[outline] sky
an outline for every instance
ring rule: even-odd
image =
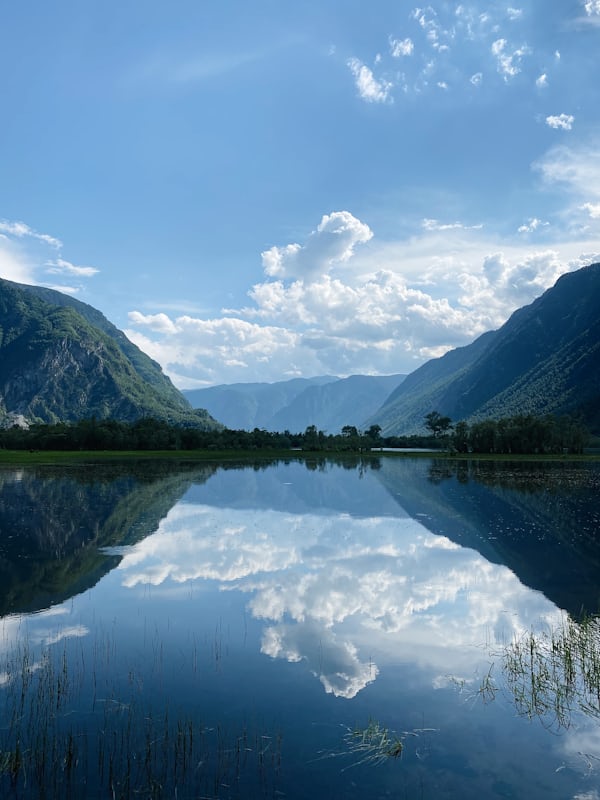
[[[0,27],[0,276],[17,282],[50,286],[96,307],[160,364],[179,388],[324,375],[409,373],[429,359],[502,325],[514,310],[530,302],[564,274],[600,259],[600,0],[443,2],[420,5],[402,0],[254,0],[119,0],[24,0],[4,7]]]

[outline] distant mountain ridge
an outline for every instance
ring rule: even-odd
[[[195,411],[160,368],[97,310],[65,294],[41,287],[24,285],[0,279],[0,422],[19,417],[28,421],[51,423],[92,417],[130,421],[150,416],[180,424],[197,425],[210,428],[218,424],[204,411]]]
[[[392,390],[404,380],[405,375],[377,376],[354,375],[343,379],[330,376],[322,376],[309,379],[293,379],[285,382],[223,385],[195,390],[184,390],[184,394],[193,406],[201,406],[231,429],[251,430],[255,427],[271,431],[281,431],[302,432],[311,424],[329,433],[338,433],[344,425],[359,426],[363,420],[381,406]]]
[[[456,421],[526,414],[579,414],[596,431],[600,426],[600,264],[596,263],[560,277],[556,284],[529,305],[518,309],[499,330],[485,333],[468,346],[452,350],[442,357],[428,362],[413,372],[388,398],[379,410],[366,420],[364,425],[379,423],[384,435],[407,434],[423,431],[424,416],[434,409]]]

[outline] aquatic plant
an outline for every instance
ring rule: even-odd
[[[566,614],[560,625],[528,631],[513,639],[500,650],[492,650],[491,654],[500,663],[501,679],[494,674],[495,661],[476,685],[476,689],[468,693],[468,698],[491,702],[500,691],[513,702],[518,714],[530,719],[537,718],[548,728],[569,728],[574,712],[600,719],[600,617],[588,616],[577,621]],[[450,678],[451,682],[462,692],[467,688],[467,681]]]
[[[18,645],[0,666],[2,676],[0,716],[0,797],[5,798],[41,798],[45,800],[107,796],[117,800],[203,797],[272,796],[281,765],[282,736],[248,720],[238,731],[201,719],[200,713],[178,707],[144,689],[144,679],[133,667],[126,671],[109,669],[114,664],[116,644],[109,636],[95,641],[93,664],[86,663],[83,653],[43,646],[39,652],[26,642]]]

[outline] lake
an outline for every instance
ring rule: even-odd
[[[379,458],[206,463],[140,462],[0,469],[0,796],[4,798],[429,798],[561,798],[600,799],[600,630],[593,616],[600,611],[600,463],[460,461],[383,455]]]

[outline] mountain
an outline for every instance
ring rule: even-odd
[[[270,384],[265,383],[221,385],[204,389],[183,391],[192,405],[200,405],[230,428],[251,430],[257,427],[272,431],[304,431],[310,424],[330,433],[339,432],[344,425],[358,425],[381,405],[395,387],[404,379],[404,375],[374,376],[355,375],[344,379],[328,376],[323,376],[310,379],[298,379]]]
[[[194,408],[204,408],[229,428],[235,430],[251,430],[258,428],[272,430],[269,426],[272,418],[276,413],[287,406],[308,387],[338,380],[335,376],[321,376],[309,379],[299,378],[273,383],[240,383],[219,385],[202,389],[184,390],[183,394]]]
[[[468,346],[451,351],[442,357],[428,362],[407,377],[378,410],[363,425],[380,424],[384,435],[422,432],[424,415],[434,409],[456,421],[521,414],[580,414],[592,429],[600,428],[600,262],[560,277],[555,285],[529,305],[517,310],[499,330],[484,334]]]
[[[71,297],[50,289],[23,285],[0,279],[0,421],[21,416],[30,421],[50,423],[94,417],[132,421],[145,416],[151,416],[181,424],[213,427],[218,424],[203,410],[194,411],[183,396],[163,373],[159,365],[147,356],[97,310]]]

